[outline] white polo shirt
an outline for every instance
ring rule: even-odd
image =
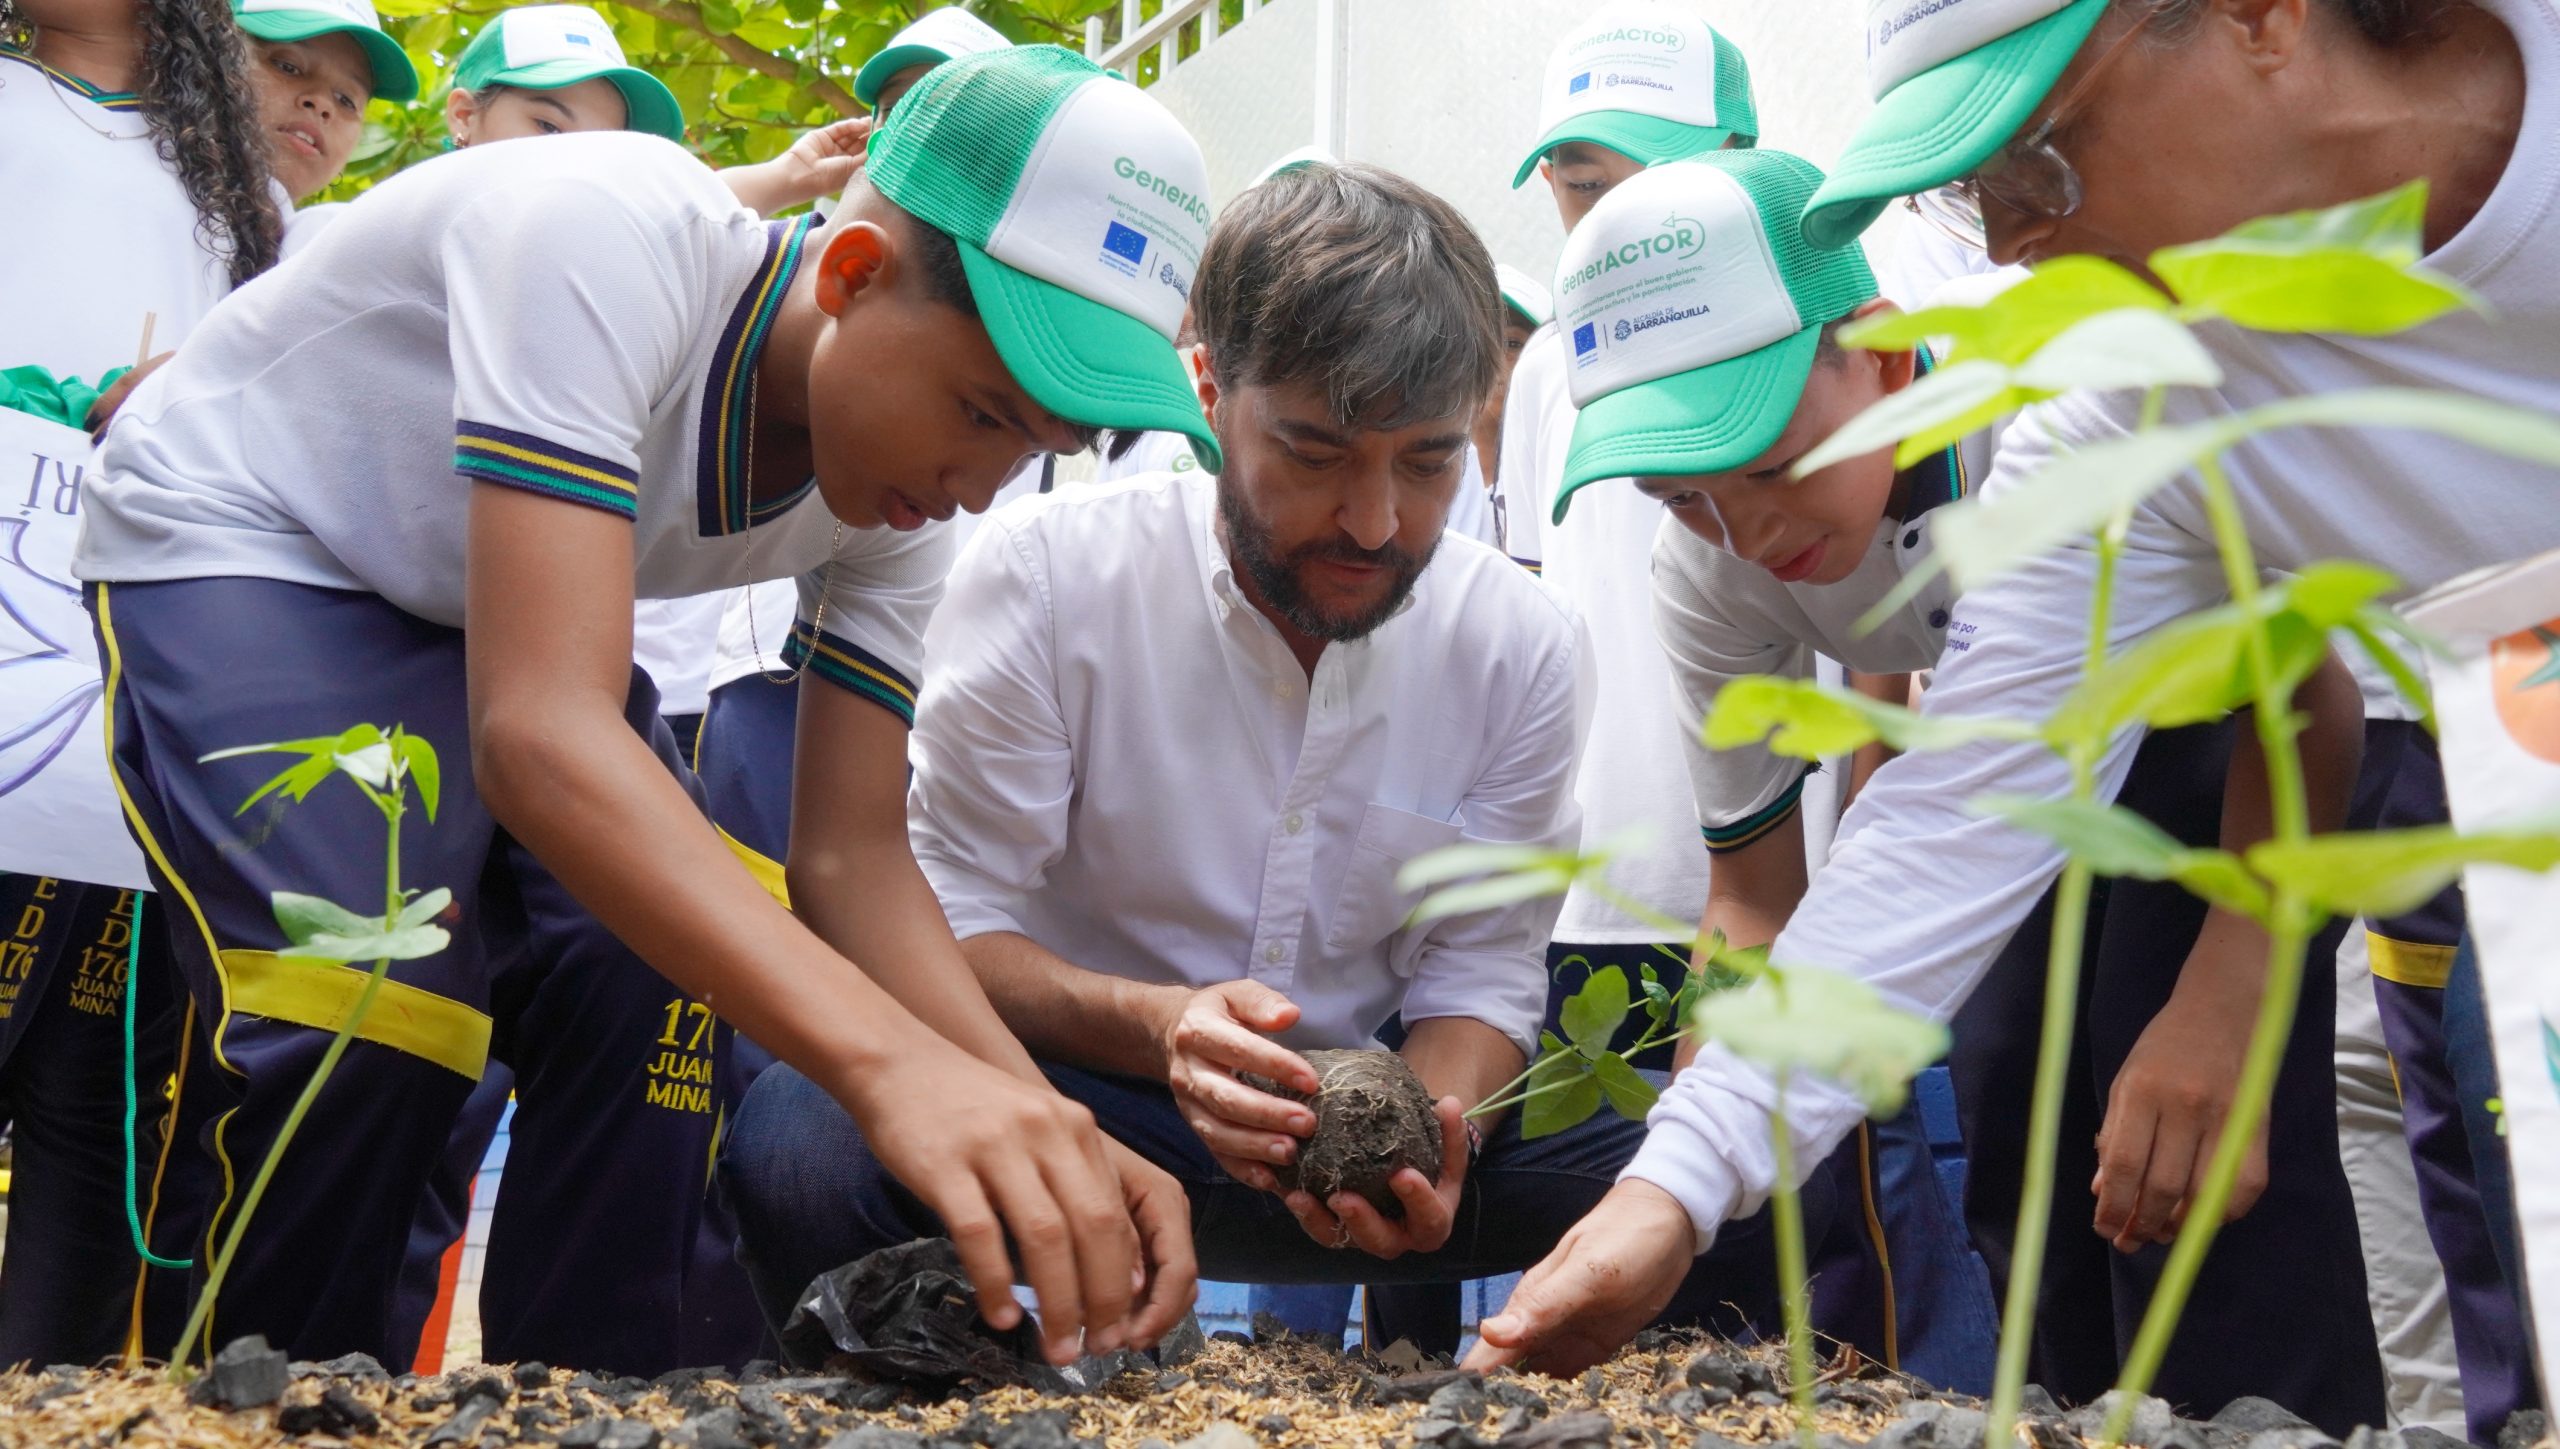
[[[1664,516],[1660,505],[1619,480],[1578,491],[1562,526],[1550,521],[1576,414],[1566,383],[1562,333],[1551,325],[1531,338],[1514,370],[1506,404],[1499,475],[1506,549],[1515,561],[1532,569],[1581,616],[1589,633],[1593,658],[1590,737],[1575,788],[1582,809],[1586,849],[1640,834],[1648,843],[1613,860],[1608,879],[1614,890],[1674,919],[1694,922],[1703,916],[1710,867],[1690,798],[1681,724],[1663,705],[1672,689],[1668,665],[1654,633],[1649,559]],[[1564,901],[1554,940],[1573,944],[1631,944],[1661,940],[1662,931],[1577,885]]]
[[[1083,968],[1143,981],[1197,987],[1250,977],[1290,996],[1304,1014],[1284,1039],[1299,1048],[1363,1046],[1388,1018],[1473,1017],[1533,1052],[1547,993],[1543,951],[1557,904],[1550,898],[1407,927],[1417,895],[1396,889],[1399,867],[1426,851],[1467,840],[1567,845],[1577,832],[1571,794],[1580,639],[1569,613],[1490,548],[1446,537],[1402,610],[1362,641],[1326,646],[1310,679],[1271,623],[1245,599],[1215,531],[1214,482],[1197,471],[1092,485],[1025,501],[989,518],[962,556],[927,640],[935,674],[914,734],[910,820],[915,853],[959,937],[1018,931]]]
[[[1858,632],[1858,622],[1931,555],[1929,535],[1934,509],[1972,492],[1972,482],[1990,461],[1989,438],[1977,435],[1906,470],[1905,518],[1885,517],[1854,573],[1834,584],[1781,583],[1767,570],[1714,546],[1666,514],[1653,551],[1655,627],[1670,662],[1673,699],[1702,835],[1710,853],[1735,850],[1756,840],[1797,812],[1810,767],[1757,746],[1711,751],[1697,730],[1724,685],[1753,675],[1813,680],[1819,655],[1863,673],[1888,674],[1928,669],[1936,661],[1948,627],[1955,591],[1942,573],[1867,634]],[[1599,489],[1588,489],[1576,497],[1577,508]],[[1604,486],[1635,493],[1627,483]]]
[[[2068,769],[2039,744],[1985,744],[1894,759],[1867,784],[1843,824],[1841,842],[1773,949],[1774,958],[1855,972],[1896,1003],[1941,1020],[1951,1016],[2061,867],[2062,854],[2046,840],[1976,816],[1965,803],[1989,792],[2065,797]],[[2560,18],[2546,0],[2483,0],[2516,35],[2527,67],[2527,105],[2514,156],[2484,208],[2427,263],[2482,295],[2498,320],[2458,313],[2393,338],[2275,336],[2215,327],[2201,332],[2228,375],[2219,389],[2174,391],[2166,417],[2186,422],[2296,397],[2383,385],[2450,389],[2553,415],[2560,407],[2560,154]],[[2395,573],[2404,598],[2469,570],[2560,548],[2560,473],[2428,433],[2325,429],[2267,434],[2224,459],[2259,562],[2273,573],[2336,557],[2363,560]],[[2086,538],[1963,596],[1923,708],[1932,714],[2044,717],[2078,679],[2097,555]],[[1769,1079],[1711,1045],[1656,1105],[1646,1143],[1624,1175],[1654,1182],[1683,1202],[1701,1236],[1765,1199],[1774,1182]],[[2189,475],[2135,510],[2114,596],[2111,653],[2228,598],[2200,483]],[[2138,397],[2059,400],[2027,410],[2003,437],[1985,496],[2016,486],[2062,450],[2119,436],[2133,426]],[[1810,1171],[1862,1115],[1855,1100],[1831,1085],[1800,1080],[1787,1095],[1800,1173]],[[2120,788],[2139,736],[2128,733],[2107,756],[2098,775],[2102,799]]]
[[[150,344],[154,353],[175,347],[230,288],[228,265],[203,242],[198,211],[170,166],[161,160],[136,96],[102,91],[15,50],[0,47],[0,197],[6,197],[13,216],[0,230],[0,278],[8,279],[5,305],[0,305],[0,366],[40,365],[57,376],[95,381],[107,371],[135,363],[147,314],[156,314]]]
[[[307,247],[218,307],[179,356],[135,392],[110,430],[93,476],[75,568],[81,578],[119,582],[239,575],[375,593],[430,622],[463,625],[467,509],[475,481],[515,487],[607,512],[633,523],[637,598],[678,598],[765,579],[795,578],[804,622],[824,604],[822,636],[803,622],[786,653],[818,674],[911,719],[922,632],[951,555],[945,532],[842,529],[811,484],[762,505],[748,497],[748,445],[759,355],[802,256],[811,220],[763,223],[689,153],[656,137],[614,131],[471,149],[397,176],[353,203]]]

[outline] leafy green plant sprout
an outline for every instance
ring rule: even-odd
[[[338,735],[239,747],[206,754],[199,763],[260,753],[300,755],[302,760],[263,784],[234,813],[241,813],[273,793],[299,803],[334,774],[346,776],[384,816],[387,832],[384,905],[379,917],[360,915],[323,898],[280,891],[270,897],[275,917],[290,944],[277,955],[324,969],[370,960],[373,964],[364,986],[290,1110],[244,1196],[178,1343],[170,1368],[173,1381],[187,1378],[187,1358],[207,1326],[219,1292],[261,1198],[297,1130],[366,1016],[393,960],[426,958],[447,948],[449,934],[433,920],[451,904],[452,892],[442,887],[420,894],[402,888],[400,877],[400,831],[412,785],[432,824],[440,793],[440,768],[431,743],[394,724],[389,731],[363,723]]]
[[[2477,302],[2464,289],[2422,267],[2423,182],[2357,203],[2247,223],[2220,239],[2154,253],[2148,269],[2167,289],[2097,257],[2062,258],[1983,305],[1881,317],[1842,331],[1843,345],[1899,349],[1939,340],[1945,365],[1856,419],[1798,465],[1800,474],[1892,444],[1904,465],[2017,407],[2068,393],[2142,389],[2141,425],[2128,435],[2069,452],[2007,492],[1949,506],[1933,531],[1937,552],[1870,616],[1895,609],[1940,568],[1969,590],[2077,539],[2095,537],[2097,566],[2081,680],[2045,721],[1925,716],[1810,683],[1753,679],[1726,688],[1702,728],[1712,747],[1766,742],[1778,754],[1814,759],[1877,741],[1902,750],[1942,749],[1979,739],[2041,742],[2069,764],[2073,788],[2063,800],[1982,799],[1973,806],[2063,846],[2021,1211],[1986,1444],[2001,1449],[2013,1432],[2036,1305],[2087,903],[2096,873],[2169,880],[2266,928],[2266,980],[2233,1105],[2126,1362],[2105,1439],[2119,1443],[2137,1396],[2151,1384],[2265,1111],[2298,997],[2306,943],[2327,914],[2384,915],[2427,897],[2467,864],[2493,862],[2540,870],[2560,863],[2560,833],[2538,829],[2466,834],[2440,829],[2312,836],[2292,696],[2322,660],[2332,634],[2346,634],[2423,707],[2425,687],[2404,651],[2415,639],[2379,602],[2397,581],[2361,563],[2322,562],[2275,586],[2264,585],[2221,455],[2259,432],[2299,426],[2415,428],[2560,466],[2560,426],[2543,416],[2465,396],[2385,387],[2290,399],[2183,424],[2161,423],[2170,388],[2217,386],[2222,370],[2191,327],[2210,321],[2258,331],[2388,335]],[[2247,706],[2267,764],[2274,835],[2242,853],[2185,848],[2136,815],[2096,800],[2096,768],[2121,735],[2215,719]],[[2231,601],[2164,629],[2119,655],[2108,654],[2115,571],[2133,507],[2189,469],[2198,473]]]
[[[1777,1171],[1772,1210],[1799,1441],[1808,1449],[1815,1442],[1814,1370],[1807,1256],[1786,1102],[1790,1075],[1810,1073],[1846,1084],[1873,1115],[1900,1110],[1912,1077],[1947,1050],[1945,1029],[1889,1005],[1865,983],[1832,971],[1771,965],[1765,947],[1735,948],[1718,931],[1705,934],[1624,897],[1605,882],[1606,867],[1625,845],[1616,843],[1585,853],[1525,846],[1459,845],[1409,863],[1398,879],[1406,891],[1442,886],[1418,905],[1414,917],[1429,920],[1565,890],[1578,881],[1687,949],[1663,948],[1692,967],[1678,991],[1663,986],[1650,962],[1639,966],[1646,1029],[1622,1052],[1609,1045],[1637,1003],[1622,967],[1594,970],[1558,1013],[1564,1036],[1541,1032],[1541,1053],[1525,1072],[1469,1112],[1470,1117],[1520,1105],[1523,1137],[1542,1136],[1580,1124],[1606,1102],[1628,1120],[1643,1121],[1659,1094],[1628,1059],[1655,1046],[1694,1036],[1715,1043],[1770,1073],[1778,1085],[1771,1128]]]

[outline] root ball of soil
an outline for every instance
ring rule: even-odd
[[[1360,1195],[1391,1221],[1403,1218],[1403,1205],[1388,1183],[1398,1169],[1409,1165],[1436,1183],[1443,1166],[1442,1135],[1430,1095],[1401,1056],[1378,1050],[1317,1050],[1303,1054],[1320,1081],[1313,1097],[1258,1078],[1246,1078],[1256,1088],[1311,1105],[1318,1121],[1314,1133],[1301,1145],[1296,1162],[1275,1171],[1283,1191],[1303,1188],[1322,1201],[1343,1190]]]

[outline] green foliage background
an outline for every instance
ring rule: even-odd
[[[943,4],[931,0],[590,0],[612,25],[632,63],[657,75],[675,92],[689,120],[687,143],[715,167],[768,160],[810,127],[865,112],[849,93],[858,68],[908,22]],[[479,29],[508,7],[499,0],[374,0],[387,31],[404,46],[423,79],[421,98],[407,106],[376,102],[353,161],[325,198],[345,200],[406,166],[441,153],[447,134],[442,111],[454,63]],[[1056,43],[1081,50],[1087,16],[1104,15],[1111,38],[1120,34],[1120,0],[956,0],[1018,43]],[[1152,81],[1156,60],[1150,52],[1135,79]],[[1241,0],[1223,0],[1228,20],[1240,17]],[[1159,13],[1165,0],[1144,0],[1142,17]],[[1183,37],[1186,53],[1196,45],[1196,26]]]

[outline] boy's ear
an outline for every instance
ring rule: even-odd
[[[1206,346],[1202,344],[1189,350],[1185,359],[1193,374],[1195,389],[1205,417],[1214,419],[1216,407],[1221,394],[1213,374]]]
[[[1881,390],[1886,395],[1897,393],[1911,385],[1917,374],[1917,352],[1911,349],[1863,353],[1878,367]],[[1877,297],[1860,306],[1843,321],[1862,320],[1876,316],[1899,313],[1902,309],[1888,299]]]
[[[889,278],[895,265],[895,245],[885,229],[871,221],[851,220],[828,238],[819,255],[815,283],[817,304],[825,315],[837,318],[860,292],[883,285]]]

